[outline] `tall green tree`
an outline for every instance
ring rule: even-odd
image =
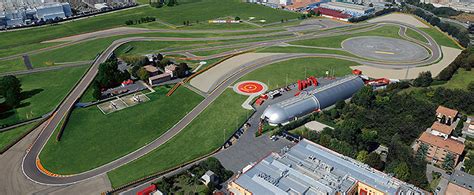
[[[426,87],[430,86],[433,81],[432,75],[430,71],[425,71],[427,72],[421,72],[417,78],[413,81],[413,85],[417,87]]]
[[[21,87],[21,83],[19,79],[12,75],[8,75],[3,77],[0,79],[0,95],[4,97],[5,101],[5,104],[11,107],[17,107],[20,103],[22,98],[21,95],[21,91],[22,91]]]
[[[407,164],[406,162],[401,162],[395,167],[394,172],[396,178],[406,181],[410,176],[410,169]]]

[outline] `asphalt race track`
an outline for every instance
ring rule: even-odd
[[[371,30],[382,25],[397,25],[401,26],[399,34],[404,36],[405,29],[408,28],[418,32],[429,41],[422,46],[428,48],[431,52],[431,56],[423,60],[409,63],[387,62],[380,62],[350,57],[331,54],[318,54],[314,53],[308,54],[283,54],[261,59],[244,64],[237,71],[223,79],[213,88],[206,98],[173,127],[161,136],[145,146],[129,154],[109,163],[92,170],[78,174],[61,177],[55,177],[47,175],[38,169],[36,164],[39,154],[61,120],[81,96],[97,74],[99,64],[105,61],[113,52],[117,48],[122,44],[134,41],[148,41],[157,39],[146,37],[138,37],[126,38],[115,41],[101,54],[93,64],[90,69],[78,84],[64,100],[58,108],[46,123],[44,128],[29,150],[27,152],[22,162],[22,170],[26,177],[37,183],[49,185],[68,185],[92,178],[112,170],[144,155],[157,148],[177,134],[183,129],[225,90],[236,81],[244,75],[261,67],[277,62],[295,58],[308,57],[327,57],[351,60],[368,65],[388,68],[414,66],[421,66],[433,63],[441,58],[441,51],[439,46],[432,38],[422,31],[414,27],[399,23],[377,23],[376,27],[371,27],[361,30],[355,30],[351,31],[346,29],[343,31],[337,29],[329,30],[322,32],[278,40],[252,42],[249,47],[260,45],[265,46],[275,45],[295,40],[303,40],[318,37],[341,35],[349,34]],[[360,27],[367,24],[353,25],[354,28]],[[196,38],[200,40],[213,38]],[[192,38],[186,38],[186,40],[195,40]],[[246,36],[238,36],[242,38]]]
[[[365,36],[361,37],[356,37],[348,39],[342,42],[342,48],[347,51],[358,56],[365,58],[377,60],[391,61],[402,62],[412,62],[421,61],[428,58],[430,54],[425,48],[417,44],[405,40],[385,37],[373,36]]]

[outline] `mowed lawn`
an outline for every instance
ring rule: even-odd
[[[406,35],[409,37],[413,38],[422,42],[427,43],[427,41],[425,37],[424,37],[419,33],[409,28],[407,28]]]
[[[20,79],[22,86],[22,95],[25,99],[21,101],[20,107],[10,111],[0,114],[0,125],[9,125],[18,123],[33,118],[39,117],[52,111],[68,93],[88,68],[88,66],[82,66],[78,67],[74,67],[51,71],[21,75],[16,77]]]
[[[19,58],[15,59],[13,59],[4,61],[0,61],[0,73],[4,73],[14,71],[25,70],[27,69],[25,65],[24,64],[23,60]]]
[[[455,48],[461,49],[454,41],[448,37],[450,35],[445,34],[434,27],[430,27],[432,28],[418,28],[423,31],[432,37],[439,45]]]
[[[171,7],[155,8],[148,6],[139,7],[131,9],[113,12],[62,24],[47,26],[25,30],[7,32],[0,34],[0,48],[10,48],[20,52],[29,51],[27,44],[38,44],[45,41],[68,36],[118,27],[125,26],[125,21],[130,20],[136,20],[147,16],[151,16],[174,25],[182,25],[184,20],[193,23],[197,21],[206,22],[211,19],[229,16],[238,16],[244,19],[255,16],[257,20],[264,19],[267,23],[279,21],[282,19],[290,19],[297,18],[300,14],[274,9],[259,5],[242,2],[238,0],[180,0],[180,5]],[[37,47],[43,47],[47,45],[41,45]]]
[[[268,85],[270,89],[273,89],[286,86],[287,84],[296,82],[299,79],[304,79],[312,75],[316,77],[321,77],[325,76],[326,71],[330,71],[332,75],[333,72],[335,76],[342,76],[350,74],[352,70],[348,67],[359,65],[358,63],[339,59],[327,58],[312,57],[310,58],[301,58],[289,60],[272,64],[258,69],[246,75],[240,79],[240,81],[249,80],[257,80],[263,82]],[[288,78],[288,83],[286,83],[286,78]]]
[[[95,106],[84,108],[78,108],[73,111],[65,129],[64,133],[60,142],[55,141],[55,135],[48,141],[40,155],[41,162],[46,169],[54,173],[61,174],[72,174],[87,171],[105,164],[123,156],[149,143],[164,133],[174,125],[200,102],[204,98],[183,87],[179,88],[170,98],[165,95],[170,87],[158,87],[156,92],[148,95],[151,100],[147,102],[107,115],[105,115]]]
[[[302,40],[290,42],[290,44],[297,45],[316,46],[320,47],[341,48],[341,44],[344,40],[355,37],[362,36],[379,36],[395,38],[401,38],[398,34],[399,30],[399,26],[396,26],[390,25],[388,26],[384,26],[371,31],[347,35],[343,35],[327,37],[316,38],[314,39]]]
[[[108,173],[108,175],[113,187],[117,187],[137,179],[174,167],[205,155],[217,149],[223,145],[227,138],[229,138],[238,127],[245,122],[251,111],[242,108],[241,104],[246,100],[247,96],[243,96],[235,93],[232,89],[228,89],[222,94],[216,100],[199,115],[185,128],[177,135],[163,145],[144,156],[112,171]]]
[[[461,68],[459,68],[459,69],[448,82],[442,85],[439,85],[439,86],[452,89],[467,89],[467,87],[469,83],[474,82],[474,72],[473,70],[469,71],[467,71]]]
[[[4,132],[0,132],[0,151],[2,151],[8,146],[14,143],[31,130],[36,124],[37,123],[29,123],[31,124],[24,125]]]

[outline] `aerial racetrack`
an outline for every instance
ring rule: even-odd
[[[72,109],[77,101],[84,93],[96,75],[99,64],[109,58],[116,49],[123,45],[135,42],[168,40],[179,41],[195,41],[253,39],[265,37],[265,35],[233,35],[228,37],[214,38],[165,38],[143,37],[128,37],[113,41],[94,62],[92,66],[46,123],[41,133],[25,156],[22,162],[22,170],[29,179],[38,183],[50,185],[67,185],[89,179],[111,171],[128,163],[137,163],[155,150],[177,138],[181,131],[197,120],[201,114],[207,110],[220,96],[228,93],[227,88],[246,75],[263,67],[269,67],[273,64],[299,58],[323,58],[344,60],[372,67],[387,69],[412,68],[431,65],[438,62],[442,57],[442,50],[435,40],[424,31],[410,25],[398,22],[378,22],[370,24],[365,23],[346,26],[342,29],[332,28],[327,23],[315,21],[313,30],[310,24],[296,25],[292,27],[290,31],[275,32],[276,35],[285,35],[285,37],[278,37],[267,40],[261,40],[239,43],[232,43],[227,46],[219,45],[207,47],[184,49],[178,49],[168,52],[172,54],[188,55],[193,52],[226,49],[206,57],[210,58],[219,57],[273,47],[284,48],[296,48],[294,52],[274,53],[253,58],[244,63],[229,67],[230,72],[223,72],[214,79],[199,77],[206,74],[204,73],[195,77],[194,80],[209,80],[204,84],[208,91],[202,91],[205,95],[204,99],[185,116],[172,127],[150,142],[127,154],[114,156],[105,163],[92,165],[87,169],[68,174],[62,174],[54,170],[48,170],[48,164],[38,158],[44,147],[50,147],[47,143],[66,114]],[[341,48],[334,48],[305,45],[296,45],[291,42],[335,37],[367,32],[376,30],[385,26],[395,26],[399,29],[398,34],[400,38],[384,37],[369,38],[360,36],[344,40],[341,44]],[[407,38],[405,33],[407,29],[415,31],[426,39],[426,43],[417,42]],[[247,83],[248,85],[240,87],[242,91],[249,91],[258,90],[259,86],[252,83]],[[302,35],[293,35],[293,31],[303,31]],[[221,65],[226,66],[224,62],[209,70],[218,69]],[[190,56],[202,60],[204,56]],[[232,47],[238,46],[239,50],[235,51]],[[344,55],[343,51],[348,53],[351,55]],[[313,52],[303,52],[306,49]],[[324,31],[318,30],[327,27]],[[385,43],[380,45],[380,41]]]

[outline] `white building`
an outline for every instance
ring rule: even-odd
[[[333,10],[342,11],[342,12],[356,17],[366,15],[371,13],[375,11],[376,10],[372,7],[365,6],[361,5],[352,4],[352,3],[332,2],[327,2],[329,3],[324,3],[320,5],[320,7]]]

